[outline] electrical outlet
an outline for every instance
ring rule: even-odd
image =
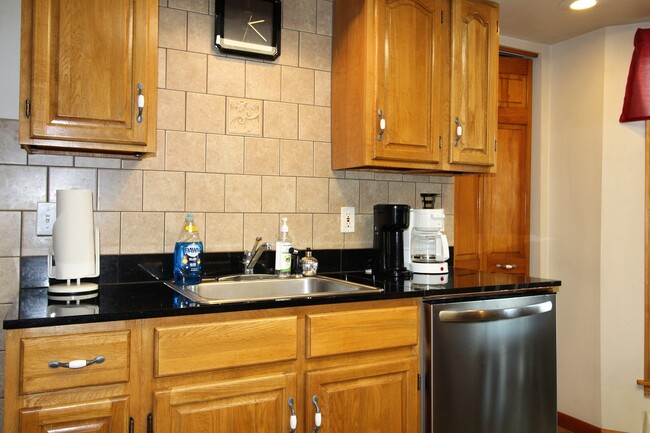
[[[341,233],[351,233],[355,231],[355,207],[341,207]]]
[[[51,236],[54,223],[56,219],[56,203],[37,203],[37,217],[36,232],[37,236]]]

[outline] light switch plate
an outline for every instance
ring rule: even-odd
[[[355,231],[355,207],[341,207],[341,233],[351,233]]]
[[[54,222],[56,219],[56,203],[37,203],[37,211],[36,232],[37,236],[51,236]]]

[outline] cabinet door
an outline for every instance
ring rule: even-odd
[[[123,151],[137,152],[153,150],[146,146],[155,140],[156,70],[156,33],[149,28],[157,25],[157,5],[145,0],[87,0],[34,0],[24,2],[23,14],[28,16],[23,24],[23,58],[21,94],[24,105],[27,98],[31,99],[29,119],[23,119],[27,126],[25,132],[21,127],[21,143],[41,148],[66,148],[70,150]],[[138,85],[141,85],[145,103],[142,118],[138,123]],[[21,119],[28,114],[21,110]]]
[[[375,159],[437,163],[439,159],[439,138],[441,134],[441,84],[443,73],[440,60],[441,50],[439,40],[441,34],[439,14],[436,10],[437,2],[433,0],[377,0],[375,15],[377,20],[376,61],[376,112],[367,114],[374,117],[377,130],[373,138]],[[386,124],[382,134],[380,122],[383,117]]]
[[[417,367],[417,357],[357,365],[310,372],[306,374],[306,393],[304,397],[308,410],[305,431],[310,431],[315,427],[314,420],[316,409],[312,401],[313,397],[317,396],[322,421],[321,430],[330,433],[417,433],[419,425],[418,412]]]
[[[277,374],[267,376],[197,385],[178,387],[154,392],[154,423],[156,433],[228,433],[239,432],[272,433],[289,431],[290,411],[288,404],[289,397],[296,399],[296,383],[295,374]]]
[[[457,0],[452,2],[452,62],[451,95],[451,140],[450,163],[490,167],[495,165],[495,155],[497,123],[498,53],[498,6],[494,3],[478,0]]]
[[[20,433],[32,433],[36,432],[47,433],[127,433],[129,429],[128,398],[124,397],[119,397],[102,400],[59,406],[40,407],[20,410]]]
[[[482,175],[466,175],[464,176],[455,176],[454,182],[454,268],[480,270],[481,264],[481,242],[482,238],[480,232],[482,213],[482,197],[483,182]]]

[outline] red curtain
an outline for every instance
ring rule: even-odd
[[[637,29],[634,40],[634,50],[629,71],[623,108],[619,121],[624,122],[650,120],[650,29]]]

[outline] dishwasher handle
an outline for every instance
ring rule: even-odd
[[[553,306],[551,301],[545,301],[545,302],[518,307],[498,309],[480,310],[445,310],[439,312],[439,318],[441,322],[481,322],[503,320],[546,313],[552,310]]]

